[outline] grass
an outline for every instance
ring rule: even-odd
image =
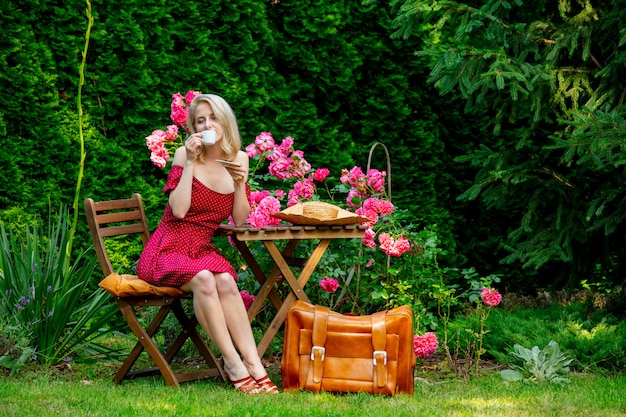
[[[386,397],[363,394],[340,394],[300,392],[276,395],[246,396],[237,392],[225,383],[214,379],[186,383],[177,389],[168,387],[160,377],[124,381],[122,385],[114,385],[113,378],[116,366],[104,361],[90,364],[74,363],[60,367],[49,367],[28,363],[13,378],[0,368],[0,416],[158,416],[289,416],[462,417],[477,416],[517,417],[552,416],[583,417],[626,416],[626,377],[624,366],[624,320],[607,316],[592,320],[587,311],[576,305],[561,305],[556,308],[533,307],[512,312],[502,311],[491,316],[489,348],[501,352],[508,352],[511,341],[522,341],[529,347],[536,343],[544,347],[543,338],[556,338],[562,346],[569,347],[571,357],[577,358],[577,365],[569,375],[570,384],[505,383],[497,372],[503,365],[493,360],[482,360],[480,377],[463,377],[445,366],[445,355],[439,354],[422,360],[416,371],[415,394]],[[136,343],[131,339],[110,335],[105,341],[108,346],[126,351]],[[264,359],[273,380],[280,384],[279,356],[267,355]],[[572,331],[571,323],[579,324],[588,332]],[[611,367],[593,366],[594,362],[603,363],[607,361],[614,363]],[[468,325],[459,317],[461,329]],[[610,327],[611,331],[598,331]]]
[[[593,417],[626,415],[626,376],[601,377],[593,374],[573,374],[571,384],[558,384],[504,383],[496,372],[466,382],[460,379],[432,382],[419,379],[413,396],[401,394],[390,398],[365,394],[340,394],[300,392],[276,395],[246,396],[235,391],[225,383],[217,380],[205,380],[183,384],[179,389],[167,387],[160,378],[131,380],[117,386],[111,381],[113,369],[99,365],[75,365],[71,372],[54,369],[22,372],[17,378],[0,378],[0,416],[200,416],[354,416],[363,417],[408,416],[451,417],[482,416],[513,417],[578,416]]]

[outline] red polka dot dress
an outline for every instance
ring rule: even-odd
[[[168,203],[159,225],[144,248],[139,260],[137,270],[139,278],[157,286],[179,287],[188,282],[201,270],[208,270],[214,272],[227,272],[237,280],[236,271],[211,242],[214,233],[221,223],[231,215],[234,202],[234,193],[224,194],[213,191],[194,177],[192,184],[192,194],[191,205],[184,219],[176,219]],[[182,175],[183,167],[173,165],[163,192],[167,194],[177,186]]]

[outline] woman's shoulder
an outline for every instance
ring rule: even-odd
[[[235,156],[234,161],[235,162],[237,162],[244,165],[244,166],[248,166],[249,162],[249,158],[245,151],[240,150],[240,152],[239,150]]]
[[[173,161],[173,165],[176,165],[183,166],[187,159],[186,150],[185,146],[181,146],[176,149],[176,150],[174,154]]]

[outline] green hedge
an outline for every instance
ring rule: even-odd
[[[184,1],[127,1],[92,1],[94,26],[91,33],[83,95],[87,157],[83,194],[97,199],[120,198],[137,191],[144,195],[152,222],[158,221],[164,202],[161,190],[167,172],[151,165],[143,139],[153,130],[168,125],[171,94],[192,89],[223,95],[235,109],[246,145],[261,131],[271,131],[277,139],[291,135],[313,165],[330,167],[337,179],[342,168],[365,167],[370,146],[380,140],[391,152],[393,194],[395,203],[411,211],[423,224],[438,223],[447,218],[445,189],[437,172],[448,162],[438,132],[436,115],[427,103],[423,81],[425,69],[413,55],[417,43],[390,39],[392,15],[384,1],[365,7],[358,1],[293,1],[265,2],[241,0],[208,4]],[[78,168],[77,81],[86,28],[85,1],[69,0],[60,5],[49,1],[16,1],[2,5],[1,87],[0,128],[5,151],[0,156],[5,179],[0,185],[0,218],[7,220],[16,207],[27,213],[43,213],[62,202],[71,204]],[[371,166],[386,170],[385,156],[378,150]]]

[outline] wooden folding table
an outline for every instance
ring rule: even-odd
[[[357,225],[330,226],[322,225],[285,225],[254,228],[249,226],[237,227],[230,225],[221,225],[218,234],[230,236],[260,284],[260,289],[248,311],[249,321],[253,321],[266,299],[270,300],[277,312],[264,334],[257,347],[260,357],[264,354],[276,334],[282,325],[289,309],[297,300],[310,301],[305,291],[305,287],[314,270],[333,239],[363,238],[365,231],[365,227]],[[269,275],[265,274],[247,245],[247,241],[261,241],[274,262],[274,266]],[[304,240],[310,241],[314,248],[309,258],[297,258],[292,256],[299,243]],[[289,293],[283,301],[274,289],[277,279],[281,274],[288,284],[290,289]],[[276,242],[286,240],[287,242],[283,250],[279,250]],[[295,275],[290,267],[302,267],[299,276]]]

